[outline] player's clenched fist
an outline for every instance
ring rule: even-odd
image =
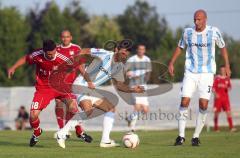
[[[133,92],[138,93],[143,93],[145,90],[143,86],[142,86],[136,85],[138,86],[133,87]]]
[[[88,82],[88,88],[93,89],[95,89],[95,86],[93,82]]]
[[[171,63],[169,63],[168,68],[168,70],[171,76],[174,76],[174,65]]]
[[[12,67],[8,69],[8,77],[10,80],[12,76],[15,72],[15,68]]]

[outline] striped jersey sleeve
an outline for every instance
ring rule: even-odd
[[[183,50],[185,47],[185,29],[182,33],[181,37],[178,43],[178,47],[182,48]]]
[[[218,28],[215,27],[214,30],[216,31],[214,31],[216,34],[216,38],[217,36],[216,41],[216,45],[220,48],[224,48],[225,47],[225,43],[221,33]]]
[[[37,56],[38,56],[44,53],[42,49],[38,49],[40,50],[37,50],[27,55],[26,56],[26,60],[28,64],[35,64],[36,62],[36,60]]]

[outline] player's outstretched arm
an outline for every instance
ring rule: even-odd
[[[10,80],[12,76],[15,72],[15,70],[26,63],[26,55],[22,57],[18,60],[17,61],[15,64],[8,69],[8,77]]]
[[[88,88],[93,89],[95,89],[95,85],[94,84],[91,80],[89,76],[89,75],[85,70],[84,64],[80,64],[82,65],[79,65],[79,70],[81,74],[85,80],[85,82],[86,80],[88,84]]]
[[[224,48],[221,48],[221,54],[224,60],[226,70],[226,74],[229,78],[231,75],[231,71],[229,61],[228,55],[228,51],[227,51],[226,47],[222,47]]]
[[[74,57],[74,62],[77,62],[82,63],[82,60],[89,60],[89,57],[93,57],[91,53],[91,48],[84,48],[82,49],[81,49],[79,53]]]
[[[125,84],[124,82],[118,81],[116,79],[112,79],[113,83],[119,91],[125,92],[128,93],[143,93],[145,91],[143,86],[138,86],[138,85],[132,88]]]
[[[81,48],[80,55],[90,55],[91,53],[91,48],[83,48],[82,50]]]
[[[81,63],[83,58],[84,59],[85,59],[89,56],[91,56],[91,49],[89,48],[84,48],[80,50],[78,54],[74,57],[74,62],[80,62]]]
[[[174,64],[177,59],[181,53],[181,49],[182,48],[178,47],[174,50],[176,51],[174,52],[172,57],[168,65],[168,70],[171,76],[174,76]]]

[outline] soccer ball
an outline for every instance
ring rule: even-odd
[[[139,145],[140,141],[138,135],[134,133],[130,132],[131,133],[127,133],[124,135],[122,140],[125,147],[128,148],[135,148]]]

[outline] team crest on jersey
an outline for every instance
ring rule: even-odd
[[[71,56],[74,55],[74,51],[70,51],[69,53]]]
[[[58,66],[53,66],[53,70],[58,70]]]

